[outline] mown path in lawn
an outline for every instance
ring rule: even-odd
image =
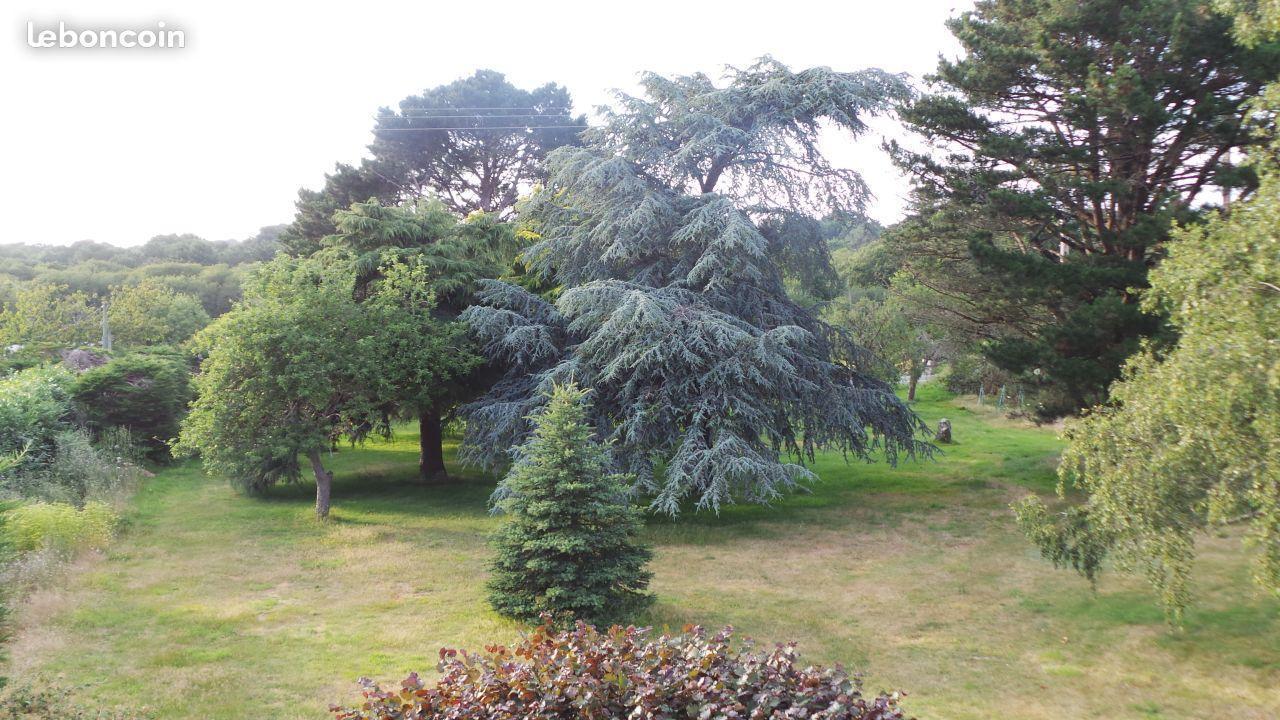
[[[890,467],[819,458],[820,485],[773,508],[747,507],[671,520],[652,518],[645,532],[656,549],[654,589],[660,600],[646,623],[659,626],[730,624],[764,642],[794,640],[812,661],[839,662],[865,673],[868,689],[906,689],[910,713],[922,718],[1200,718],[1225,713],[1234,720],[1280,716],[1280,603],[1255,592],[1236,536],[1206,539],[1196,575],[1197,602],[1181,632],[1168,631],[1146,585],[1135,579],[1108,574],[1095,594],[1084,580],[1046,565],[1015,531],[1007,504],[1028,491],[1051,493],[1058,442],[1053,431],[1002,418],[925,386],[917,408],[926,419],[951,418],[957,442],[935,460]],[[395,681],[410,670],[432,670],[440,646],[472,647],[513,638],[519,627],[493,615],[484,601],[486,538],[499,521],[485,509],[492,480],[462,471],[454,485],[424,488],[414,481],[416,436],[336,453],[337,480],[332,521],[321,525],[312,518],[310,485],[279,488],[265,499],[245,498],[191,464],[168,469],[149,481],[137,496],[127,532],[102,559],[87,563],[58,587],[36,594],[19,612],[12,671],[18,680],[38,677],[72,687],[89,702],[148,709],[160,718],[324,718],[328,702],[354,699],[357,676]]]

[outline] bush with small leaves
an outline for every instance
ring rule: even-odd
[[[145,446],[152,459],[166,459],[169,453],[168,442],[178,435],[180,421],[191,398],[190,373],[180,356],[161,351],[152,353],[138,353],[118,357],[99,367],[89,370],[78,377],[72,390],[73,396],[89,428],[96,434],[113,427],[127,427],[134,441]]]
[[[0,379],[0,455],[6,456],[5,468],[0,468],[0,475],[8,476],[48,462],[56,452],[56,436],[71,426],[72,410],[69,392],[75,376],[61,367],[38,367],[19,371]]]
[[[549,622],[530,633],[513,647],[489,646],[480,655],[446,648],[440,651],[440,679],[430,686],[414,673],[396,689],[386,690],[369,680],[362,680],[364,701],[358,708],[331,706],[337,720],[554,720],[633,718],[806,718],[812,720],[903,720],[897,693],[864,697],[859,680],[839,667],[827,668],[799,665],[794,644],[779,645],[768,651],[755,651],[749,643],[733,643],[730,628],[709,637],[701,628],[687,626],[681,634],[652,637],[643,629],[616,627],[602,632],[580,622],[572,630],[557,632]]]

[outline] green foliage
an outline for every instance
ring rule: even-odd
[[[835,216],[823,222],[827,229],[828,244],[832,251],[854,251],[874,243],[881,238],[885,231],[884,227],[877,221],[864,215],[854,215],[850,216]]]
[[[1237,38],[1244,44],[1251,46],[1274,40],[1280,27],[1280,3],[1275,0],[1216,0],[1215,5],[1222,13],[1235,17],[1235,30]]]
[[[53,501],[81,506],[91,500],[117,502],[131,491],[139,475],[138,467],[116,448],[99,449],[92,444],[89,435],[79,427],[59,431],[54,437],[52,450],[48,451],[39,462],[27,461],[33,455],[29,450],[0,457],[0,496]]]
[[[342,436],[363,437],[380,417],[377,404],[382,395],[377,361],[382,352],[373,335],[385,322],[353,299],[354,282],[349,263],[278,259],[261,267],[242,304],[216,320],[193,340],[196,351],[207,354],[195,381],[197,396],[183,425],[177,448],[202,454],[206,471],[229,478],[247,491],[258,492],[281,480],[297,480],[300,474],[298,454],[311,456],[320,480],[319,456]]]
[[[666,77],[650,72],[641,75],[642,97],[616,93],[617,108],[605,108],[605,124],[584,134],[588,144],[613,150],[626,159],[653,172],[660,183],[691,194],[717,192],[761,212],[814,215],[860,212],[869,192],[857,172],[831,163],[819,149],[818,126],[824,121],[855,136],[867,131],[866,119],[886,111],[890,103],[906,99],[908,91],[901,77],[876,69],[840,73],[820,66],[795,72],[767,55],[747,68],[728,68],[723,86],[705,74]]]
[[[869,251],[865,261],[871,273],[892,271],[888,284],[904,311],[914,319],[926,320],[955,346],[980,349],[982,343],[1008,336],[1019,337],[1031,336],[1052,321],[1052,315],[1040,305],[1001,290],[1002,280],[975,262],[963,237],[957,237],[955,228],[977,229],[978,225],[967,213],[952,206],[909,217],[886,232],[881,252]],[[1017,245],[1010,239],[998,235],[990,237],[1002,250],[1013,250]]]
[[[622,477],[609,473],[609,455],[586,424],[585,392],[571,385],[555,388],[545,409],[533,419],[535,427],[529,441],[517,449],[515,462],[502,483],[499,508],[512,517],[493,540],[497,553],[489,586],[491,604],[501,614],[528,621],[545,614],[561,622],[578,619],[593,623],[623,621],[653,601],[645,591],[652,574],[644,568],[652,553],[634,538],[641,526],[638,511],[630,505]]]
[[[4,513],[3,531],[10,546],[20,552],[48,549],[61,553],[71,553],[82,550],[104,548],[115,534],[120,518],[108,504],[90,501],[81,508],[65,503],[36,502],[17,505]]]
[[[1054,517],[1043,502],[1032,495],[1014,504],[1018,525],[1028,537],[1040,550],[1045,559],[1049,560],[1057,567],[1070,567],[1095,583],[1114,540],[1108,533],[1100,532],[1096,525],[1090,522],[1087,509],[1080,507],[1071,507]]]
[[[373,163],[366,159],[357,167],[337,162],[334,172],[325,174],[325,183],[321,190],[300,189],[295,204],[296,212],[294,221],[281,238],[286,252],[296,256],[307,256],[323,247],[323,239],[338,231],[333,218],[335,213],[349,209],[354,204],[367,202],[393,204],[400,198],[400,190],[394,181],[385,177]]]
[[[22,287],[52,285],[61,289],[55,294],[71,301],[78,296],[90,299],[91,306],[117,288],[125,288],[152,280],[177,292],[198,297],[206,312],[212,316],[226,312],[233,301],[240,297],[240,277],[244,269],[272,257],[277,249],[279,235],[284,226],[263,227],[255,237],[241,241],[207,241],[191,235],[158,236],[142,246],[124,247],[85,241],[66,246],[13,244],[0,246],[0,306],[10,304]],[[95,316],[89,339],[97,341],[99,316]]]
[[[392,392],[385,400],[399,415],[419,418],[421,446],[420,473],[424,481],[442,479],[448,475],[443,463],[440,426],[460,402],[475,397],[492,382],[482,368],[478,349],[456,316],[472,301],[478,280],[500,276],[511,268],[517,245],[511,225],[498,221],[496,215],[474,212],[462,224],[439,200],[431,200],[403,206],[385,206],[373,201],[354,204],[334,215],[338,233],[325,239],[326,244],[355,254],[355,294],[385,321],[377,331],[383,344],[379,352],[379,370]]]
[[[503,214],[514,208],[519,192],[542,175],[542,163],[548,151],[575,142],[580,130],[586,127],[585,116],[572,116],[572,100],[566,88],[550,83],[529,91],[514,87],[501,72],[478,70],[473,75],[401,100],[398,111],[383,108],[378,115],[371,152],[376,161],[393,169],[398,183],[414,197],[437,196],[456,214],[464,217],[474,211]]]
[[[21,451],[13,451],[5,455],[0,455],[0,475],[18,468],[26,457],[27,449],[25,446]]]
[[[146,446],[151,458],[167,457],[169,441],[177,436],[181,419],[191,398],[190,371],[181,359],[162,354],[135,353],[115,358],[105,364],[82,373],[75,381],[72,392],[76,404],[88,427],[96,434],[110,427],[127,427],[135,440]]]
[[[401,100],[396,110],[381,108],[373,129],[375,142],[369,147],[372,157],[355,166],[339,163],[320,191],[301,189],[297,203],[297,217],[284,238],[290,253],[307,256],[321,246],[323,238],[335,232],[334,213],[371,199],[387,205],[436,197],[458,218],[479,211],[505,218],[512,212],[520,193],[543,177],[545,156],[552,149],[577,142],[577,135],[586,125],[585,116],[573,116],[573,103],[568,91],[552,82],[530,91],[515,87],[499,72],[480,69],[473,75]]]
[[[13,300],[0,311],[0,345],[43,343],[51,343],[67,346],[83,345],[98,340],[101,334],[100,310],[92,306],[89,296],[82,292],[68,291],[66,287],[47,283],[22,284],[16,291]]]
[[[984,0],[948,23],[967,54],[959,60],[940,62],[932,91],[904,110],[905,121],[934,145],[924,154],[897,150],[899,164],[914,175],[918,214],[913,231],[896,235],[908,270],[934,296],[930,302],[965,326],[993,362],[1025,381],[1043,383],[1041,415],[1060,416],[1101,401],[1128,356],[1161,328],[1159,317],[1142,311],[1137,299],[1175,224],[1193,220],[1211,196],[1241,197],[1255,186],[1253,171],[1235,165],[1240,149],[1260,140],[1243,124],[1247,104],[1280,70],[1280,54],[1273,44],[1244,49],[1232,41],[1229,19],[1213,12],[1205,0],[1092,0],[1074,3],[1051,0]]]
[[[497,220],[496,216],[477,212],[461,222],[437,199],[398,206],[386,206],[373,201],[356,204],[334,215],[338,233],[325,239],[326,244],[354,254],[356,295],[362,297],[378,284],[391,269],[404,264],[414,265],[418,282],[435,296],[440,314],[452,320],[469,303],[478,280],[497,276],[509,270],[517,252],[517,245],[512,226]]]
[[[928,452],[915,438],[921,423],[874,374],[871,355],[790,299],[770,223],[821,206],[825,213],[855,207],[865,195],[857,174],[831,167],[816,148],[817,125],[825,120],[853,133],[905,91],[899,78],[874,70],[847,74],[819,67],[795,72],[768,58],[749,68],[729,71],[726,84],[717,85],[704,75],[671,78],[644,76],[645,97],[622,96],[604,126],[587,131],[585,148],[562,148],[549,155],[549,180],[521,207],[522,219],[538,241],[521,256],[533,279],[556,289],[554,302],[511,283],[483,282],[479,302],[463,314],[491,358],[508,372],[487,395],[463,408],[468,458],[496,467],[507,460],[505,449],[523,442],[530,431],[528,417],[543,404],[551,385],[575,381],[594,392],[591,425],[605,434],[618,467],[633,475],[636,492],[651,494],[653,507],[674,515],[689,501],[706,510],[741,501],[768,503],[814,477],[802,464],[821,447],[834,447],[860,459],[882,450],[892,462],[901,453]]]
[[[1180,233],[1164,263],[1153,274],[1147,308],[1166,312],[1181,335],[1177,346],[1163,355],[1151,347],[1128,362],[1123,381],[1113,386],[1111,403],[1069,426],[1060,475],[1063,490],[1072,486],[1087,494],[1086,504],[1055,518],[1031,500],[1019,512],[1025,528],[1047,556],[1093,575],[1106,549],[1126,567],[1139,567],[1160,591],[1163,606],[1176,621],[1189,601],[1188,576],[1197,534],[1218,523],[1246,524],[1256,559],[1254,577],[1262,587],[1280,593],[1280,338],[1280,247],[1274,231],[1280,224],[1280,181],[1268,176],[1254,199],[1237,206],[1230,215]]]
[[[57,448],[53,460],[44,466],[24,474],[9,485],[19,496],[65,502],[80,506],[91,500],[114,502],[121,500],[132,490],[138,476],[137,467],[129,463],[124,455],[110,454],[112,449],[95,447],[86,431],[77,428],[60,433],[56,438]]]
[[[359,708],[331,707],[338,720],[425,720],[445,717],[463,719],[551,720],[609,718],[812,718],[824,720],[902,720],[897,694],[864,698],[858,680],[841,669],[800,665],[794,644],[780,645],[763,652],[733,641],[729,628],[710,637],[699,627],[686,627],[683,633],[651,637],[643,629],[615,627],[603,632],[581,623],[561,633],[545,625],[524,636],[514,647],[490,646],[481,654],[442,648],[438,670],[442,675],[431,687],[414,673],[396,690],[384,690],[371,681],[362,680],[364,702]]]
[[[116,284],[123,285],[140,284],[150,281],[169,287],[176,293],[198,297],[206,313],[211,316],[217,316],[229,310],[234,302],[242,297],[242,279],[255,265],[229,266],[225,264],[202,266],[190,263],[167,262],[142,266],[130,271]]]
[[[29,279],[43,271],[64,269],[80,266],[91,268],[121,267],[134,268],[167,262],[234,265],[268,260],[276,253],[278,237],[285,226],[264,226],[253,238],[243,240],[209,241],[190,234],[157,236],[142,245],[126,247],[88,240],[66,245],[45,245],[18,243],[0,245],[0,271],[22,279]]]
[[[961,353],[948,358],[945,382],[948,390],[956,394],[977,394],[980,389],[988,395],[995,392],[1002,385],[1008,386],[1015,385],[1016,378],[1009,373],[995,366],[982,353],[970,351]]]
[[[261,267],[243,303],[201,332],[194,343],[199,352],[208,353],[196,381],[198,395],[183,426],[178,447],[203,454],[207,471],[225,476],[252,493],[283,480],[297,480],[300,475],[299,454],[307,456],[317,477],[317,513],[327,516],[330,475],[324,470],[320,454],[344,436],[358,442],[371,432],[388,433],[391,416],[407,401],[413,409],[440,385],[446,386],[477,363],[460,327],[436,316],[433,267],[421,254],[410,253],[394,264],[365,266],[366,257],[350,254],[360,249],[342,245],[342,235],[333,247],[305,260],[280,258]],[[411,209],[388,221],[416,222]],[[363,211],[378,213],[376,203]]]
[[[153,279],[149,279],[137,284],[113,289],[109,301],[108,319],[114,343],[121,348],[167,344],[176,345],[184,342],[211,321],[199,298],[179,292]]]
[[[849,333],[856,343],[884,361],[884,368],[876,375],[888,383],[895,384],[905,375],[909,383],[909,399],[914,400],[915,386],[929,366],[942,360],[942,346],[931,336],[927,327],[914,322],[892,297],[884,297],[882,293],[868,293],[850,290],[827,305],[822,313],[825,321]]]
[[[20,348],[11,347],[7,348],[0,348],[0,378],[10,375],[18,371],[34,368],[45,364],[54,357],[54,348],[46,344],[25,345]]]
[[[877,239],[868,242],[856,248],[838,248],[832,251],[833,267],[847,287],[854,288],[881,287],[888,288],[895,274],[902,268],[900,262],[883,240]]]
[[[87,433],[73,425],[74,410],[73,395],[79,379],[58,364],[25,370],[0,380],[0,495],[59,500],[79,505],[90,499],[115,499],[133,475],[122,462],[117,463],[105,457],[91,445]]]
[[[49,461],[55,453],[57,435],[70,427],[72,412],[70,390],[74,377],[70,372],[59,366],[24,369],[7,377],[0,377],[0,454],[10,459],[7,463],[13,466],[6,470],[0,468],[0,478],[24,467],[32,467]],[[21,460],[14,459],[15,454],[21,454]]]
[[[100,429],[97,435],[99,451],[108,457],[118,459],[119,462],[140,464],[146,456],[146,448],[140,446],[131,430],[125,426],[110,426]]]

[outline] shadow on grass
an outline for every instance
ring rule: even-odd
[[[931,425],[940,417],[950,417],[958,437],[933,457],[902,458],[892,467],[881,457],[869,461],[826,452],[807,465],[819,479],[768,505],[737,505],[722,507],[718,513],[687,503],[676,518],[650,511],[645,514],[648,539],[661,544],[713,545],[745,538],[782,537],[800,527],[836,528],[855,524],[876,528],[893,527],[919,520],[926,514],[952,508],[1001,508],[1008,503],[1007,485],[1017,485],[1039,493],[1053,490],[1057,443],[1050,432],[1027,427],[994,427],[992,422],[1006,422],[993,413],[977,412],[961,405],[941,388],[926,384],[913,408]],[[496,477],[456,463],[457,441],[448,442],[445,453],[452,479],[442,484],[424,484],[417,478],[417,435],[408,428],[388,440],[374,439],[357,447],[345,446],[325,456],[326,465],[335,475],[333,494],[336,521],[350,524],[377,523],[359,516],[366,513],[412,513],[424,516],[488,516]],[[273,505],[306,507],[314,503],[314,485],[306,473],[300,482],[275,486],[258,498]]]

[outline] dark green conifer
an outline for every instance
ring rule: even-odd
[[[595,439],[586,423],[585,392],[574,385],[556,386],[544,411],[534,419],[535,429],[530,439],[518,449],[517,459],[504,481],[499,507],[511,517],[493,540],[497,553],[489,586],[491,604],[501,614],[530,621],[547,612],[560,621],[579,619],[599,625],[623,620],[653,600],[646,590],[651,574],[644,568],[652,553],[635,538],[641,524],[638,512],[627,500],[623,477],[610,473],[609,450]]]

